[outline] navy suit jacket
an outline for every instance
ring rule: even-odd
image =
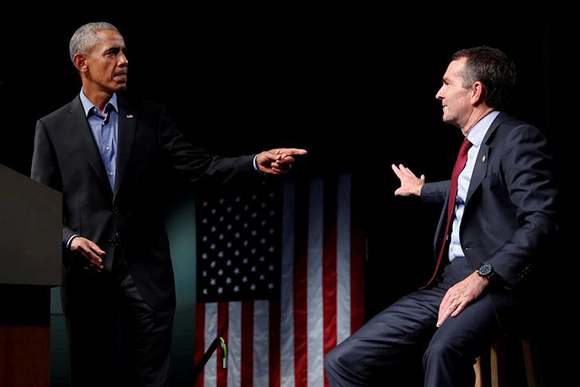
[[[538,274],[538,266],[550,259],[549,250],[557,229],[557,200],[558,192],[554,180],[552,160],[545,137],[537,128],[501,113],[493,122],[486,135],[479,151],[468,191],[460,232],[460,241],[466,259],[475,271],[483,261],[490,263],[503,282],[490,292],[500,320],[505,306],[514,305],[533,290]],[[421,194],[423,202],[444,204],[434,240],[434,249],[436,253],[440,250],[445,228],[450,181],[424,184]]]
[[[256,179],[261,175],[252,168],[253,155],[231,158],[210,156],[201,149],[193,146],[185,139],[165,113],[161,105],[148,102],[131,103],[120,94],[119,106],[117,169],[114,191],[110,187],[102,160],[94,140],[79,97],[53,113],[37,121],[31,177],[63,193],[63,245],[74,233],[93,241],[107,253],[104,258],[105,267],[110,270],[115,242],[121,244],[130,272],[141,294],[152,307],[162,310],[175,306],[174,278],[163,211],[168,167],[181,172],[194,184],[212,182],[219,185],[243,179]],[[72,256],[64,247],[63,305],[66,314],[72,313],[77,302],[83,303],[83,294],[91,291],[86,284],[92,283],[87,276],[96,274],[86,272],[83,268],[84,258]]]

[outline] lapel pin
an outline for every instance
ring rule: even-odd
[[[485,163],[487,159],[485,154],[484,156],[483,154],[482,158],[482,162]]]
[[[133,115],[129,114],[125,117],[128,119],[132,119],[135,117]]]

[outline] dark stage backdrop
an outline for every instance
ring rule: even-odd
[[[448,179],[461,138],[459,130],[441,123],[441,105],[434,97],[452,53],[461,48],[479,45],[495,46],[505,51],[518,65],[517,93],[511,113],[544,129],[555,151],[564,194],[563,237],[559,248],[549,260],[554,263],[546,273],[545,296],[549,309],[539,302],[538,319],[545,321],[546,375],[554,382],[566,368],[563,342],[569,346],[567,332],[573,333],[568,301],[576,294],[573,280],[578,266],[571,245],[575,205],[571,201],[572,147],[570,135],[577,130],[573,98],[573,69],[568,50],[579,38],[572,25],[557,20],[496,20],[479,29],[464,19],[425,23],[403,15],[388,15],[373,9],[231,10],[188,12],[164,9],[136,14],[103,12],[82,16],[71,14],[33,20],[25,18],[19,29],[4,23],[1,28],[0,93],[1,125],[0,163],[24,173],[29,173],[35,121],[71,100],[80,90],[80,82],[68,57],[68,41],[76,28],[87,21],[106,20],[116,25],[124,35],[129,52],[129,94],[164,103],[187,137],[210,152],[226,155],[257,152],[267,148],[287,146],[308,148],[309,154],[294,167],[294,174],[319,175],[352,170],[365,191],[365,219],[368,247],[366,293],[369,318],[402,295],[417,288],[428,277],[432,262],[432,239],[439,210],[421,206],[417,200],[393,197],[398,181],[389,168],[392,163],[402,163],[431,181]],[[176,193],[175,205],[178,209],[185,194]],[[185,188],[176,182],[172,190],[179,192]]]

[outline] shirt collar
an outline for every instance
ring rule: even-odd
[[[84,93],[84,92],[81,88],[80,97],[83,108],[86,117],[88,117],[92,114],[93,110],[96,106],[92,103]],[[114,111],[118,113],[118,111],[117,96],[115,92],[111,97],[109,101],[105,106],[105,110],[107,110],[107,106],[112,106],[114,110]]]
[[[500,113],[499,111],[492,111],[483,118],[472,128],[468,134],[467,138],[475,147],[480,147],[487,132],[491,125],[495,119]]]

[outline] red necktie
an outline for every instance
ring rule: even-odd
[[[454,213],[458,184],[458,178],[466,164],[468,151],[472,144],[469,140],[465,139],[461,146],[452,174],[450,191],[448,204],[447,219],[444,235],[437,261],[435,271],[428,283],[423,288],[428,287],[435,279],[439,271],[444,253],[445,252],[449,233]]]

